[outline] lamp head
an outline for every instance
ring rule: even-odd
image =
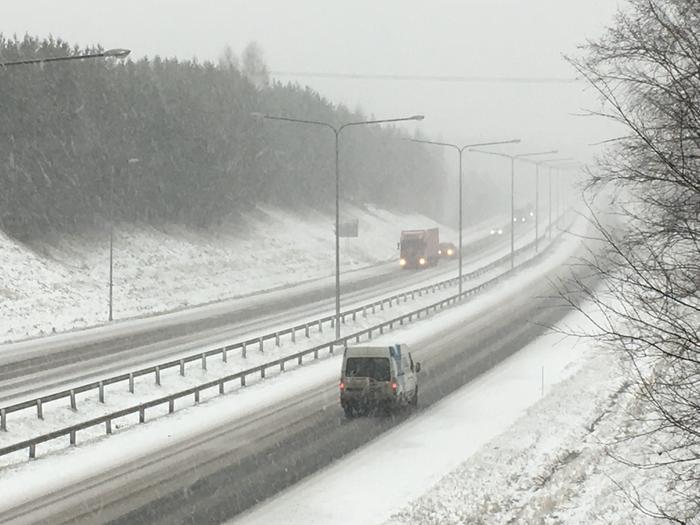
[[[130,54],[131,50],[127,49],[117,48],[113,48],[115,49],[110,49],[103,52],[103,57],[125,58]]]

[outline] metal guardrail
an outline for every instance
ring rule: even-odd
[[[171,394],[126,408],[4,447],[0,449],[0,457],[24,449],[28,449],[30,459],[36,458],[36,445],[68,435],[70,446],[76,445],[77,431],[104,424],[106,434],[112,434],[112,421],[118,418],[139,413],[139,423],[144,423],[146,419],[146,409],[168,404],[168,413],[174,413],[176,400],[192,396],[195,404],[199,403],[201,392],[218,386],[219,394],[224,394],[226,384],[237,380],[243,388],[248,376],[259,374],[263,380],[267,370],[279,367],[280,372],[284,371],[287,363],[295,361],[302,366],[305,357],[312,355],[314,360],[318,360],[320,351],[327,350],[329,354],[333,354],[336,347],[346,348],[349,342],[354,339],[358,344],[364,336],[371,340],[374,335],[383,335],[384,331],[393,329],[395,325],[403,326],[406,322],[410,323],[452,306],[492,285],[538,259],[550,248],[551,244],[543,250],[523,263],[470,289],[381,323],[335,340],[235,373]],[[59,393],[51,396],[20,404],[24,407],[36,405],[40,414],[43,399],[58,399]],[[115,377],[111,382],[130,378],[130,385],[133,391],[133,373]],[[74,388],[71,392],[71,405],[75,409],[75,394],[79,390]],[[104,381],[99,381],[100,395],[104,400]],[[152,367],[148,370],[159,378],[159,367]],[[227,346],[209,352],[225,354]],[[349,310],[350,313],[360,311],[367,306]],[[92,384],[84,386],[82,392],[93,388]],[[170,362],[176,366],[183,360]],[[529,247],[531,243],[518,250],[521,251]],[[458,281],[456,278],[441,282]],[[372,304],[380,304],[380,300]],[[510,255],[503,259],[509,260]]]
[[[227,362],[229,352],[239,349],[245,359],[248,348],[257,346],[262,353],[265,343],[273,339],[278,347],[283,336],[291,336],[291,341],[296,342],[297,333],[303,332],[306,338],[310,338],[310,331],[315,327],[320,334],[327,323],[333,329],[335,321],[335,315],[329,315],[242,341],[220,346],[212,349],[144,368],[138,369],[132,372],[120,374],[67,389],[0,408],[0,431],[7,431],[7,416],[12,413],[32,408],[36,409],[37,418],[43,419],[44,403],[69,398],[72,409],[77,409],[76,395],[93,390],[98,390],[99,402],[104,403],[106,385],[129,381],[129,392],[134,393],[134,379],[153,373],[156,385],[160,385],[160,376],[162,371],[179,367],[181,376],[185,375],[186,364],[200,360],[203,371],[207,369],[207,359],[212,356],[221,355],[223,362]],[[341,312],[341,322],[345,323],[346,318],[351,317],[355,321],[358,314],[365,316],[369,310],[375,314],[377,308],[384,311],[385,305],[389,307],[419,296],[458,285],[459,277],[449,279],[403,292],[351,309]],[[464,283],[510,261],[510,253],[462,276]],[[516,255],[534,247],[534,240],[515,251]]]

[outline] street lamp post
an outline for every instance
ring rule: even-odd
[[[114,172],[117,168],[113,168],[113,172],[110,178],[110,218],[109,241],[109,305],[108,320],[113,321],[113,248],[114,226]],[[129,174],[129,165],[140,162],[140,159],[136,158],[129,158],[126,163],[126,175],[127,181]]]
[[[549,159],[541,161],[533,161],[526,159],[522,159],[528,162],[530,162],[535,165],[536,173],[536,182],[535,186],[536,190],[535,207],[535,243],[536,253],[538,252],[539,232],[539,169],[541,165],[547,165],[551,163],[569,161],[574,159],[570,157],[564,158]],[[551,168],[548,189],[549,189],[550,221],[550,229],[551,227]],[[550,240],[551,238],[551,229],[550,231]]]
[[[435,145],[453,148],[458,152],[459,166],[459,249],[459,269],[458,271],[459,294],[462,295],[463,283],[462,281],[463,261],[462,247],[463,245],[463,153],[466,149],[474,147],[519,143],[521,139],[516,139],[501,141],[477,143],[460,146],[456,144],[416,139],[411,139],[412,142]]]
[[[342,131],[348,127],[408,121],[420,121],[424,119],[424,115],[415,115],[408,117],[350,122],[337,126],[327,122],[268,115],[259,113],[252,113],[254,117],[258,118],[319,126],[325,127],[333,131],[335,138],[335,333],[336,339],[340,339],[340,232],[340,219],[339,208],[340,186],[339,153],[339,138]]]
[[[512,270],[514,267],[514,209],[514,186],[515,164],[516,160],[524,159],[529,157],[554,154],[558,152],[558,150],[543,151],[512,155],[482,150],[471,149],[468,151],[507,158],[509,158],[511,162],[511,210],[510,233],[511,257],[510,256],[511,268]]]
[[[70,55],[58,57],[51,57],[19,60],[0,62],[0,68],[11,66],[38,64],[53,62],[61,62],[75,60],[79,60],[101,58],[125,58],[132,52],[128,49],[114,48],[102,52],[77,55]],[[114,173],[111,174],[110,181],[110,220],[109,253],[110,265],[109,272],[109,321],[113,321],[113,179]],[[138,159],[129,159],[127,166],[128,171],[128,163],[134,161],[138,162]]]
[[[6,62],[0,62],[0,67],[21,65],[45,63],[52,62],[76,60],[99,58],[125,58],[132,52],[128,49],[123,49],[117,48],[115,49],[110,49],[99,53],[95,53],[78,55],[71,55],[59,57],[51,57],[31,59],[10,61]]]

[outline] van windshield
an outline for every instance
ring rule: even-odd
[[[374,379],[378,381],[390,381],[390,366],[388,358],[370,357],[360,357],[358,358],[347,358],[345,374],[348,377],[366,377]]]

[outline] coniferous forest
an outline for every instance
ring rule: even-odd
[[[309,88],[257,79],[232,62],[204,63],[156,58],[135,60],[86,60],[0,68],[0,229],[24,241],[101,225],[113,212],[114,219],[154,224],[174,222],[203,228],[243,214],[260,203],[300,210],[313,209],[332,211],[334,200],[334,137],[330,129],[257,119],[251,113],[263,113],[339,123],[372,118],[333,104]],[[341,192],[343,201],[438,215],[444,175],[439,153],[405,140],[407,134],[398,127],[365,126],[344,131],[341,140]],[[101,51],[96,48],[81,49],[58,39],[0,37],[0,62]]]

